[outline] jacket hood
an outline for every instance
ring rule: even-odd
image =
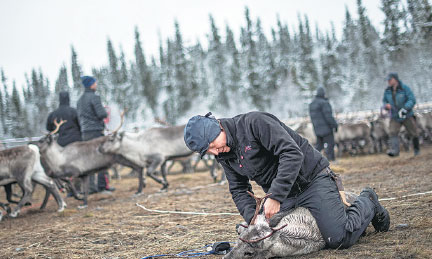
[[[318,97],[325,98],[325,89],[323,87],[319,87],[317,90],[316,96]]]
[[[60,105],[65,105],[69,106],[70,102],[69,93],[66,91],[62,91],[59,93],[59,97]]]

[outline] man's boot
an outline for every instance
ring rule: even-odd
[[[414,137],[413,140],[414,152],[414,156],[415,156],[419,155],[420,151],[419,137],[418,139],[418,137]]]
[[[399,140],[398,136],[393,136],[389,138],[390,149],[387,153],[388,156],[394,157],[399,156]]]
[[[375,214],[372,220],[372,224],[376,231],[379,232],[386,232],[389,230],[390,224],[390,216],[388,211],[379,203],[377,194],[375,192],[372,188],[366,187],[360,194],[360,196],[366,197],[370,199],[374,205],[375,210]]]

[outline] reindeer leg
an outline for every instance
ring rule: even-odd
[[[32,184],[31,179],[29,176],[22,181],[18,181],[18,183],[23,190],[23,196],[16,207],[13,210],[9,215],[11,217],[17,217],[19,213],[21,208],[28,202],[30,201],[33,188]],[[30,176],[32,174],[30,173],[26,173],[26,175]]]
[[[82,201],[83,199],[82,197],[78,192],[73,184],[70,179],[66,178],[62,178],[61,180],[65,182],[67,187],[68,191],[70,191],[75,199]]]
[[[85,175],[80,179],[82,179],[82,183],[84,194],[83,201],[83,205],[78,206],[79,209],[82,209],[87,208],[88,204],[88,202],[89,186],[90,182],[89,181],[89,175]]]
[[[44,185],[45,190],[45,194],[43,202],[40,207],[40,211],[41,210],[45,209],[47,203],[49,199],[50,194],[51,194],[50,190],[46,187]]]
[[[114,158],[116,158],[116,162],[124,166],[126,166],[132,168],[130,175],[138,175],[138,179],[139,183],[138,190],[136,194],[141,194],[143,189],[146,185],[145,179],[143,174],[143,170],[144,168],[133,163],[126,159],[123,156],[119,155],[118,155]]]
[[[162,163],[161,168],[161,173],[165,183],[162,189],[163,191],[164,189],[164,191],[168,189],[169,184],[167,180],[167,176],[166,178],[167,173],[166,164],[167,160],[166,160]]]
[[[154,173],[158,165],[161,163],[162,159],[158,158],[154,158],[147,167],[147,175],[157,182],[163,185],[163,188],[160,190],[164,190],[165,189],[165,185],[167,185],[167,183],[155,176]]]
[[[138,172],[138,179],[139,183],[138,190],[135,194],[137,195],[142,194],[142,191],[145,186],[146,186],[145,179],[143,172],[144,168],[140,167],[136,169],[133,170]]]
[[[41,207],[42,210],[45,207],[49,197],[50,193],[52,193],[58,205],[58,210],[56,211],[60,212],[64,210],[66,206],[66,204],[60,194],[57,186],[55,182],[45,174],[42,168],[39,169],[41,170],[36,170],[34,174],[32,176],[32,180],[40,184],[45,187],[46,191],[46,193],[44,201]]]
[[[12,199],[13,194],[12,191],[12,183],[6,185],[4,185],[4,187],[6,194],[6,198],[9,203],[18,204],[19,202],[20,201],[16,201]]]

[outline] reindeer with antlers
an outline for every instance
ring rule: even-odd
[[[108,140],[109,136],[104,136],[86,141],[75,142],[63,147],[58,144],[53,137],[54,135],[65,121],[61,120],[60,122],[55,121],[56,129],[40,140],[38,144],[43,161],[49,171],[50,177],[64,179],[68,177],[80,177],[83,181],[84,194],[83,201],[83,207],[87,207],[87,199],[89,192],[89,175],[96,173],[102,170],[106,170],[116,163],[129,167],[138,172],[140,189],[142,189],[142,167],[136,165],[120,155],[106,154],[99,152],[99,146]],[[114,135],[119,130],[122,125],[121,125],[114,131]],[[122,115],[122,124],[123,120],[124,113]]]
[[[261,198],[257,197],[252,193],[248,192],[256,201],[256,211],[249,225],[240,224],[237,229],[239,236],[239,240],[231,252],[224,257],[225,259],[250,258],[263,259],[277,257],[282,257],[306,254],[315,252],[325,247],[325,242],[322,236],[315,219],[307,208],[300,207],[287,211],[279,212],[268,221],[263,214],[259,213],[266,198],[272,194],[268,194]],[[348,202],[354,202],[357,196],[349,192],[345,192]]]

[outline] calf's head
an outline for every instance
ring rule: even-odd
[[[122,133],[115,133],[109,136],[108,136],[107,140],[102,143],[99,147],[99,151],[102,153],[116,153],[120,150],[121,144],[124,134],[124,132],[120,132]]]

